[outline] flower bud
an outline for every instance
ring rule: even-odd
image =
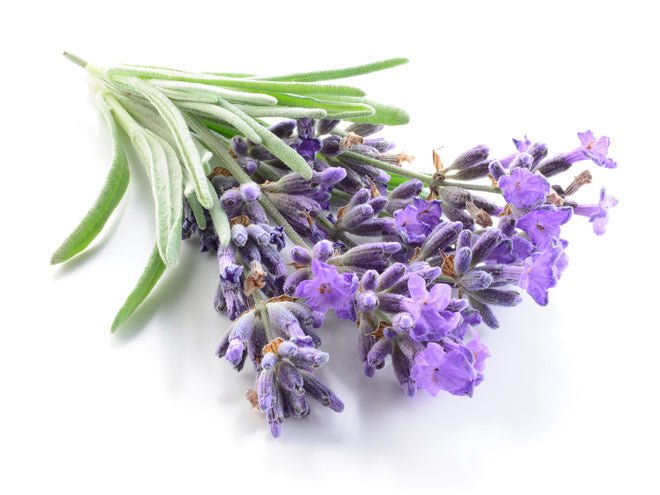
[[[313,257],[322,261],[326,261],[334,255],[334,244],[330,241],[324,240],[315,244],[313,248]]]
[[[489,152],[489,148],[484,145],[478,145],[473,148],[468,150],[457,157],[448,168],[449,169],[463,170],[471,167],[487,159]]]
[[[318,135],[323,135],[327,134],[335,128],[339,124],[340,120],[338,119],[322,119],[318,121],[317,129]]]
[[[344,130],[348,133],[353,133],[365,137],[376,133],[380,131],[385,127],[381,124],[359,123],[353,123]]]
[[[378,280],[377,290],[382,291],[386,290],[400,280],[407,271],[406,265],[399,263],[395,263],[390,265],[386,270],[382,272]]]

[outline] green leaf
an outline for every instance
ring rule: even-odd
[[[237,130],[233,128],[217,122],[213,121],[209,119],[202,119],[203,124],[220,135],[227,138],[231,138],[235,136],[241,134]]]
[[[208,117],[228,123],[249,139],[257,144],[261,144],[261,137],[255,132],[251,126],[233,112],[219,106],[203,103],[180,102],[179,106],[184,109],[203,116]]]
[[[154,79],[149,82],[162,89],[175,90],[181,93],[190,93],[207,96],[213,98],[213,104],[217,101],[218,96],[227,100],[242,103],[260,105],[277,105],[277,99],[272,96],[266,94],[243,92],[226,89],[219,87],[201,84],[176,81]]]
[[[139,159],[147,174],[151,188],[156,214],[156,243],[162,258],[166,265],[172,267],[178,263],[182,216],[182,200],[183,180],[180,162],[173,148],[167,141],[148,129],[141,127],[112,95],[106,94],[104,98],[127,133]],[[200,154],[193,142],[198,159]],[[205,174],[203,179],[207,181]]]
[[[228,246],[231,239],[231,228],[230,223],[225,211],[221,206],[217,194],[215,194],[215,189],[212,189],[214,196],[214,202],[211,208],[208,210],[221,246],[224,247]]]
[[[183,181],[180,163],[174,150],[169,144],[149,131],[146,131],[152,156],[150,176],[156,211],[157,243],[162,259],[168,267],[173,267],[178,264],[180,248],[183,211]]]
[[[291,147],[258,122],[234,105],[220,98],[217,104],[228,110],[235,114],[252,127],[255,132],[261,139],[261,144],[284,163],[293,171],[297,173],[305,179],[311,179],[313,172],[306,160]]]
[[[275,117],[295,119],[301,118],[324,119],[328,114],[323,108],[305,108],[299,107],[277,106],[271,107],[251,105],[237,105],[238,108],[252,117],[260,118],[261,117]]]
[[[157,112],[152,108],[147,106],[143,103],[131,97],[113,93],[113,96],[129,114],[133,119],[143,127],[148,129],[161,138],[167,141],[171,146],[175,146],[175,143],[167,128]],[[137,132],[137,127],[133,129]]]
[[[363,103],[359,103],[331,100],[326,97],[305,97],[287,94],[273,93],[280,104],[296,107],[311,108],[316,109],[318,108],[326,110],[328,118],[334,118],[343,119],[352,116],[356,117],[373,115],[376,111],[372,107]]]
[[[177,90],[175,89],[159,88],[166,96],[172,100],[177,101],[183,101],[205,103],[210,103],[212,104],[216,102],[216,98],[212,96],[206,95],[202,93],[197,93]]]
[[[165,271],[165,265],[161,259],[157,246],[154,246],[151,255],[145,268],[136,285],[115,317],[111,327],[112,333],[131,316],[147,297]]]
[[[50,261],[52,265],[61,263],[71,258],[85,249],[101,231],[111,215],[123,197],[127,188],[130,177],[127,158],[120,140],[119,129],[105,101],[100,100],[99,107],[104,120],[111,133],[114,151],[114,155],[111,166],[100,193],[92,207],[73,231],[53,254]]]
[[[311,72],[295,73],[277,76],[265,77],[257,77],[251,78],[258,80],[281,81],[312,82],[339,79],[357,76],[391,68],[404,64],[408,62],[408,58],[392,58],[384,60],[346,68]]]
[[[220,162],[222,167],[228,170],[240,183],[251,182],[252,178],[245,172],[230,154],[228,149],[225,144],[220,141],[215,134],[193,115],[189,114],[184,114],[186,121],[197,137],[213,154]]]
[[[178,154],[185,168],[194,181],[196,193],[200,204],[208,209],[212,204],[212,198],[200,158],[199,154],[183,117],[175,105],[161,92],[156,88],[137,78],[129,78],[126,82],[138,91],[156,110],[167,126],[175,142]]]
[[[309,94],[339,95],[350,96],[364,96],[364,92],[359,88],[343,85],[320,84],[299,82],[265,81],[248,79],[217,76],[210,74],[200,74],[160,69],[152,69],[123,66],[110,68],[106,71],[107,77],[116,78],[120,76],[131,76],[139,78],[181,81],[231,88],[246,92],[263,93],[278,92],[304,95]],[[91,73],[104,72],[100,68],[90,68]]]
[[[389,172],[390,178],[390,180],[387,185],[389,189],[389,187],[395,187],[407,182],[411,179]]]
[[[379,124],[390,125],[403,125],[408,123],[410,119],[408,113],[404,110],[396,106],[384,104],[366,98],[358,97],[354,97],[343,96],[334,98],[338,101],[345,103],[365,104],[373,108],[375,112],[369,116],[362,116],[346,118],[348,120],[355,122],[359,122]]]

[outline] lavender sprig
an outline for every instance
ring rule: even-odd
[[[128,181],[124,150],[116,138],[118,125],[126,130],[151,182],[157,213],[156,245],[144,273],[112,325],[114,331],[140,305],[166,270],[177,265],[179,239],[199,241],[200,251],[217,257],[218,281],[213,306],[234,321],[216,352],[240,372],[249,361],[255,373],[255,387],[246,394],[253,406],[263,412],[273,436],[280,436],[284,418],[307,416],[311,398],[340,413],[345,405],[315,374],[328,360],[318,331],[328,313],[355,323],[359,358],[368,377],[389,362],[404,393],[412,397],[421,389],[435,395],[441,391],[469,397],[484,379],[485,363],[490,354],[475,327],[499,327],[495,307],[521,304],[523,291],[544,307],[568,264],[562,226],[577,217],[586,217],[600,236],[617,201],[603,189],[593,202],[581,203],[573,196],[593,180],[587,169],[561,185],[555,179],[581,161],[612,169],[617,165],[608,155],[609,139],[579,132],[579,146],[565,153],[551,156],[545,143],[514,139],[515,153],[494,159],[488,147],[480,144],[459,155],[446,167],[434,152],[434,173],[413,172],[402,165],[413,157],[394,150],[394,144],[378,135],[385,125],[408,122],[404,111],[365,99],[360,89],[315,83],[400,65],[402,58],[347,69],[269,77],[188,72],[132,66],[102,69],[70,56],[89,71],[100,98],[100,106],[115,138],[116,158],[98,203],[52,260],[62,262],[84,249],[100,230],[121,197]],[[282,115],[296,118],[270,123],[257,119]]]

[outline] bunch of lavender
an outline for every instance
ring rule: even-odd
[[[603,188],[594,204],[581,204],[572,199],[578,190],[592,181],[587,169],[560,184],[555,179],[583,161],[611,169],[617,164],[607,156],[609,138],[597,138],[589,131],[578,134],[580,144],[569,152],[549,157],[545,143],[514,139],[515,152],[495,159],[485,145],[475,146],[445,166],[434,151],[434,174],[413,172],[401,165],[412,157],[393,150],[395,144],[377,135],[385,125],[407,122],[405,112],[345,93],[349,87],[318,85],[314,81],[364,73],[402,63],[396,59],[357,68],[265,78],[243,75],[194,74],[180,71],[130,67],[103,70],[90,67],[94,85],[100,92],[100,108],[115,137],[116,155],[106,186],[95,207],[53,258],[54,262],[64,261],[84,248],[98,232],[127,187],[128,170],[118,127],[125,129],[151,181],[156,207],[157,242],[145,271],[112,325],[114,330],[138,307],[167,268],[177,263],[180,239],[196,239],[202,252],[217,256],[219,275],[213,307],[234,321],[216,352],[240,372],[249,357],[256,376],[255,387],[246,394],[253,406],[264,412],[272,434],[279,437],[284,418],[310,414],[310,398],[339,412],[344,404],[314,373],[329,360],[317,332],[329,311],[356,324],[359,355],[367,377],[390,362],[403,391],[412,398],[420,388],[434,395],[441,391],[470,397],[482,379],[489,352],[474,328],[481,324],[496,329],[499,324],[493,307],[518,305],[525,290],[538,305],[548,304],[548,291],[556,286],[567,264],[566,247],[560,228],[575,216],[587,217],[597,235],[603,234],[614,199]],[[275,114],[294,118],[272,123],[254,120]],[[247,104],[239,105],[227,102],[230,97]]]

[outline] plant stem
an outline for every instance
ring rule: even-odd
[[[267,340],[270,342],[275,338],[270,327],[270,323],[266,306],[266,301],[263,295],[259,289],[258,289],[253,292],[252,296],[254,300],[255,304],[255,310],[258,314],[261,321],[263,325]]]
[[[343,155],[355,161],[381,169],[381,170],[409,178],[419,180],[428,185],[431,185],[434,179],[432,176],[426,174],[414,172],[392,164],[358,153],[348,150],[342,152],[340,156]]]
[[[337,240],[341,241],[349,247],[355,246],[355,242],[348,238],[345,233],[338,230],[336,228],[329,220],[321,215],[317,215],[316,219],[324,228],[328,230],[329,234]]]
[[[333,188],[331,192],[332,197],[338,200],[345,201],[349,201],[352,197],[352,195],[346,192]]]
[[[485,192],[497,194],[501,194],[501,190],[498,187],[477,184],[473,184],[441,179],[436,179],[436,185],[440,186],[451,187],[455,187],[464,189],[469,190]]]
[[[464,189],[485,192],[501,194],[501,189],[491,186],[454,181],[438,178],[427,174],[415,172],[362,154],[348,150],[341,153],[349,158],[364,164],[373,166],[387,172],[399,175],[405,177],[419,180],[430,187],[435,186],[441,186],[456,187]]]

